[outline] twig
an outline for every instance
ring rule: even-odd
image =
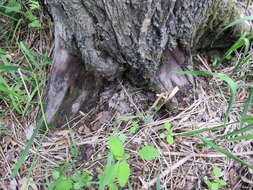
[[[164,178],[165,177],[174,170],[182,165],[186,162],[191,158],[194,156],[191,154],[187,156],[177,162],[177,163],[170,167],[165,170],[160,176],[160,178]],[[155,177],[155,178],[150,181],[151,182],[145,183],[144,181],[143,185],[144,187],[142,188],[143,190],[148,189],[156,183],[157,179],[157,177]]]

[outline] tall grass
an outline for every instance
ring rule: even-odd
[[[230,90],[230,95],[228,98],[228,106],[226,111],[224,115],[224,123],[223,125],[207,128],[176,134],[174,136],[194,136],[201,140],[205,145],[210,147],[224,154],[228,157],[236,161],[249,168],[253,169],[253,166],[247,163],[232,153],[222,147],[218,145],[217,140],[223,140],[228,142],[231,141],[240,141],[249,140],[253,139],[253,115],[249,116],[249,112],[251,107],[253,103],[253,85],[252,80],[249,84],[247,81],[252,79],[252,67],[251,67],[253,56],[252,45],[253,34],[247,33],[242,33],[240,37],[226,52],[224,56],[220,60],[220,65],[226,61],[232,62],[235,58],[236,53],[239,52],[241,58],[234,65],[232,70],[228,73],[212,73],[197,71],[192,71],[180,72],[178,73],[185,74],[199,75],[207,77],[214,77],[223,80],[227,85]],[[246,100],[243,105],[241,112],[241,117],[238,121],[228,122],[230,114],[234,105],[235,105],[238,94],[238,89],[241,87],[246,87],[248,92],[248,96]],[[238,123],[240,128],[228,133],[221,136],[204,137],[203,133],[210,131],[223,131],[227,126]],[[246,21],[253,20],[253,16],[250,16],[243,18],[229,24],[224,30],[233,26],[237,24],[240,24]],[[218,66],[216,63],[216,67]]]
[[[3,48],[0,51],[0,104],[3,104],[6,109],[0,110],[0,114],[4,116],[11,112],[21,117],[26,117],[29,112],[36,107],[39,107],[43,114],[43,110],[44,104],[42,100],[42,89],[46,82],[46,69],[51,62],[50,58],[27,47],[27,46],[22,40],[22,32],[31,32],[32,30],[39,30],[42,26],[37,13],[40,9],[38,1],[34,0],[21,1],[15,0],[4,0],[0,2],[0,14],[6,22],[1,27],[4,36],[0,42]],[[13,168],[12,175],[14,178],[27,157],[35,138],[41,127],[45,122],[45,119],[43,116],[42,118],[35,128],[31,137],[25,147],[18,161]],[[41,143],[48,132],[48,128],[40,141]],[[32,171],[34,165],[33,163],[29,171]],[[38,158],[35,156],[32,163]],[[37,151],[38,153],[39,148],[38,146]]]

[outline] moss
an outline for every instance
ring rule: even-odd
[[[212,5],[209,9],[208,13],[202,23],[196,26],[192,33],[192,39],[191,46],[197,49],[210,47],[210,45],[214,47],[217,47],[222,46],[220,47],[226,46],[229,41],[234,38],[238,36],[238,32],[233,32],[232,30],[228,31],[224,31],[224,27],[226,26],[233,21],[239,18],[241,13],[242,13],[242,8],[233,0],[228,0],[225,4],[224,1],[218,0],[214,0]],[[235,28],[232,29],[235,30]]]

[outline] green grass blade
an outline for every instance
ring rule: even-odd
[[[156,190],[161,190],[162,189],[161,186],[160,171],[160,169],[157,176],[156,186]]]
[[[189,136],[198,134],[209,131],[213,131],[224,128],[225,127],[229,125],[235,124],[240,122],[241,121],[237,121],[229,123],[228,123],[221,125],[209,128],[207,128],[196,130],[191,131],[187,132],[180,133],[178,134],[173,135],[175,136]]]
[[[19,67],[20,69],[20,66],[6,65],[0,65],[0,72],[10,71],[14,71],[18,70]]]
[[[10,90],[9,88],[4,85],[6,84],[1,83],[1,80],[0,83],[0,92],[2,92],[6,94],[12,95],[18,97],[22,97],[13,90]]]
[[[225,30],[229,28],[238,24],[240,24],[247,21],[253,20],[253,16],[246,16],[233,22],[226,26],[224,29]]]
[[[208,76],[209,77],[214,75],[212,74],[207,72],[197,71],[179,71],[175,73],[180,74],[189,74],[203,76]]]
[[[225,135],[226,136],[232,136],[240,134],[253,129],[253,125],[249,125],[247,126],[242,128],[238,130],[235,130]]]
[[[0,11],[0,15],[7,17],[15,21],[18,21],[18,19],[16,19],[16,18],[9,15]],[[1,7],[1,6],[0,5],[0,7]]]
[[[228,105],[228,107],[225,114],[225,122],[227,122],[230,111],[231,112],[233,104],[235,103],[235,100],[237,92],[238,87],[237,83],[232,80],[231,78],[224,74],[215,74],[214,77],[221,79],[226,82],[229,86],[229,87],[231,90],[231,95]]]
[[[242,40],[242,37],[236,41],[232,46],[230,49],[229,47],[229,49],[225,54],[223,59],[229,59],[229,58],[233,52],[242,47],[243,45],[244,47],[244,40]]]
[[[232,74],[235,74],[241,67],[243,65],[246,63],[248,63],[251,59],[253,55],[253,54],[249,54],[251,55],[248,55],[240,60],[235,66],[232,71]]]
[[[198,138],[204,143],[209,146],[215,150],[224,154],[228,157],[236,161],[249,168],[253,169],[253,166],[252,166],[241,159],[233,154],[217,145],[211,141],[208,140],[202,136],[195,136]]]
[[[27,112],[32,104],[32,101],[36,94],[37,94],[39,88],[40,90],[42,87],[42,85],[44,85],[46,81],[46,80],[47,79],[43,80],[38,84],[38,88],[36,88],[32,91],[31,95],[26,104],[24,109],[23,110],[22,116],[24,116]]]
[[[226,140],[231,141],[245,140],[248,140],[253,139],[253,134],[249,134],[247,135],[239,136],[237,137],[229,138]]]
[[[242,39],[244,42],[244,47],[245,45],[244,52],[244,56],[246,56],[246,55],[249,51],[250,46],[250,42],[248,38],[244,37]]]
[[[13,178],[16,177],[17,174],[22,165],[27,157],[29,153],[29,151],[33,143],[35,138],[39,131],[44,121],[42,118],[36,126],[31,137],[26,145],[24,150],[21,155],[18,161],[14,166],[12,170],[12,175],[11,175]]]
[[[252,103],[253,95],[253,88],[249,88],[249,93],[245,104],[244,105],[242,115],[241,113],[241,118],[245,118],[247,114],[249,109],[253,102]],[[243,124],[242,122],[241,127]]]
[[[240,122],[245,123],[253,124],[253,116],[247,116],[249,117],[245,117],[240,120]]]
[[[131,116],[126,116],[120,117],[115,120],[119,121],[126,121],[138,118],[141,116],[129,115]]]
[[[185,71],[181,72],[176,72],[179,74],[189,74],[205,76],[212,76],[220,79],[224,81],[228,84],[230,89],[231,89],[231,96],[229,102],[229,104],[227,110],[225,114],[225,122],[227,122],[229,113],[231,112],[233,104],[234,104],[238,87],[237,83],[232,80],[231,78],[224,74],[214,74],[206,72],[196,71]]]
[[[28,48],[27,47],[23,42],[19,42],[21,43],[18,43],[19,48],[20,48],[27,60],[31,68],[33,67],[31,66],[35,66],[37,70],[38,69],[40,72],[41,68],[41,67],[39,63],[35,60],[32,52],[34,52]]]

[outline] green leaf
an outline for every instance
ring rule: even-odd
[[[215,180],[216,179],[220,179],[218,178],[222,176],[222,174],[221,169],[219,167],[215,166],[214,165],[213,171]]]
[[[132,133],[136,133],[137,130],[139,126],[140,125],[136,122],[132,122],[131,126],[132,126],[130,129],[131,134]]]
[[[106,166],[103,174],[100,179],[99,184],[99,190],[103,190],[105,187],[106,186],[112,183],[113,183],[113,182],[115,179],[117,175],[117,169],[118,169],[117,165],[112,165],[110,166]]]
[[[75,172],[71,177],[72,180],[76,182],[80,180],[81,176],[80,172]]]
[[[136,134],[137,128],[138,127],[131,127],[130,129],[130,133],[134,134],[135,132]]]
[[[217,183],[213,183],[215,182],[211,183],[211,190],[219,190],[219,184]]]
[[[209,76],[210,77],[214,75],[212,74],[207,72],[197,71],[179,71],[175,73],[182,74],[189,74],[196,75],[205,76]]]
[[[53,179],[58,180],[56,179],[60,178],[60,172],[57,170],[55,170],[52,174]]]
[[[210,189],[212,183],[212,181],[211,183],[207,176],[205,176],[204,179],[205,182]]]
[[[162,139],[166,138],[166,135],[163,133],[162,133],[158,136]]]
[[[140,116],[130,115],[131,116],[126,116],[117,118],[116,120],[119,121],[124,121],[131,120],[137,118],[141,117]]]
[[[83,187],[84,187],[82,183],[78,182],[77,182],[75,183],[74,183],[73,187],[75,190],[79,190]]]
[[[42,26],[40,21],[36,19],[37,20],[33,20],[30,24],[29,22],[28,27],[33,28],[41,28]]]
[[[168,135],[166,139],[168,144],[173,144],[174,140],[173,136],[169,135]]]
[[[118,171],[117,178],[121,187],[124,187],[126,184],[130,175],[130,169],[129,164],[125,161],[121,161],[118,165]]]
[[[224,180],[220,179],[218,180],[216,180],[219,185],[222,186],[226,185],[227,184]]]
[[[19,12],[17,13],[19,13],[21,9],[22,8],[21,3],[20,3],[15,0],[9,0],[9,1],[6,7],[5,8],[5,13]]]
[[[55,186],[55,190],[71,190],[72,188],[73,183],[71,179],[61,179],[61,180],[57,182]]]
[[[109,148],[112,153],[115,157],[116,159],[122,157],[123,157],[124,153],[124,150],[123,145],[121,141],[118,137],[112,136],[109,137],[109,143],[108,141]]]
[[[138,153],[139,156],[145,160],[149,161],[153,160],[160,155],[159,151],[155,148],[152,146],[146,146],[142,148]]]
[[[165,122],[164,124],[164,128],[165,128],[171,136],[172,133],[172,128],[171,130],[172,124],[168,122]]]
[[[38,1],[36,0],[30,0],[29,2],[29,6],[31,10],[39,10],[40,9],[40,5]]]
[[[109,189],[110,190],[118,190],[118,188],[116,184],[112,183],[111,183],[108,185]]]

